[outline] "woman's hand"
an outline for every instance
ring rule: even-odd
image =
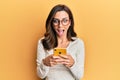
[[[71,55],[67,54],[69,55],[59,55],[60,58],[56,59],[55,61],[56,63],[60,63],[66,66],[67,67],[72,67],[74,63],[74,60]]]
[[[72,67],[74,63],[74,60],[71,55],[61,55],[57,56],[49,55],[49,56],[44,59],[43,58],[43,62],[46,66],[50,66],[50,67],[58,64],[62,64],[66,66],[67,67]]]
[[[43,60],[44,65],[52,67],[50,66],[53,66],[57,64],[56,60],[60,58],[61,57],[57,56],[50,55],[44,59]]]

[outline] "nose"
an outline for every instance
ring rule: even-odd
[[[62,27],[62,25],[61,20],[58,26],[60,27],[58,28]]]

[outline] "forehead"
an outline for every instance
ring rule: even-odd
[[[60,19],[67,18],[68,17],[69,19],[69,16],[67,12],[63,11],[60,11],[56,12],[56,13],[54,17],[55,18]]]

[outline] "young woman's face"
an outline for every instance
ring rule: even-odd
[[[66,36],[67,35],[67,31],[70,25],[71,25],[71,20],[70,22],[69,15],[66,13],[68,12],[62,11],[58,11],[55,15],[53,21],[52,20],[53,26],[56,32],[59,37]]]

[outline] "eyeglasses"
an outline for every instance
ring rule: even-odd
[[[64,26],[68,25],[70,21],[68,18],[64,18],[61,20],[54,18],[53,17],[53,22],[52,20],[53,25],[57,26],[61,24],[60,23]]]

